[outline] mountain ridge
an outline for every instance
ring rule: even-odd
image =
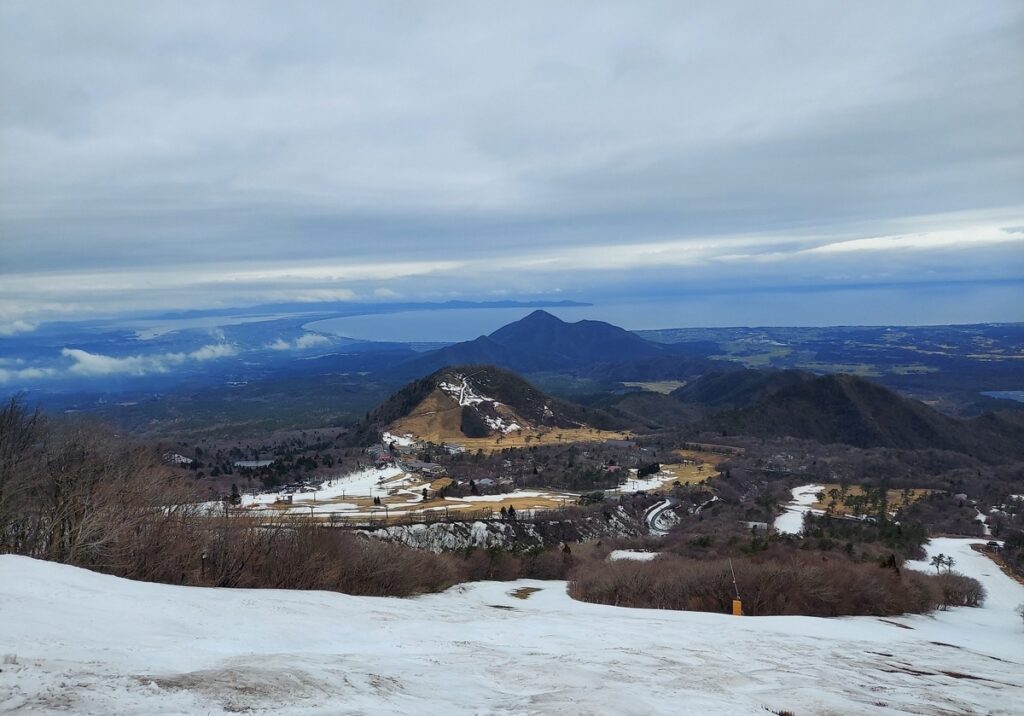
[[[840,443],[865,448],[883,447],[909,450],[936,449],[957,451],[987,461],[1002,458],[1024,458],[1024,424],[992,413],[968,420],[948,416],[919,401],[901,396],[882,386],[857,376],[846,374],[828,374],[785,387],[749,406],[715,414],[702,423],[704,429],[728,433],[764,437],[793,437],[825,443]]]

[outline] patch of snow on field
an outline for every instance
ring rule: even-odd
[[[784,513],[776,517],[774,521],[774,527],[777,533],[799,535],[803,530],[803,520],[804,514],[812,510],[811,506],[817,501],[817,494],[825,488],[821,485],[806,485],[792,489],[792,501],[786,505]]]
[[[663,486],[667,482],[675,479],[675,476],[669,473],[658,473],[648,478],[639,479],[637,478],[628,478],[624,484],[618,487],[607,490],[604,492],[611,493],[629,494],[637,492],[657,489]]]
[[[636,550],[614,550],[608,555],[607,560],[610,561],[628,560],[637,561],[650,561],[656,559],[661,553]]]
[[[448,499],[470,502],[498,502],[511,499],[544,497],[546,498],[571,500],[574,502],[578,499],[578,495],[536,491],[522,490],[517,490],[512,492],[499,494],[487,495],[467,496],[460,498],[450,498]]]
[[[1024,712],[1024,629],[1009,605],[1024,601],[1024,589],[965,547],[971,540],[935,540],[928,549],[954,555],[960,569],[983,580],[993,602],[982,609],[957,608],[934,615],[891,618],[734,617],[717,614],[622,608],[571,601],[563,583],[528,580],[468,584],[416,599],[357,597],[325,592],[188,588],[130,581],[8,554],[0,558],[0,651],[15,656],[0,672],[0,712],[124,714],[416,714],[649,714],[704,713],[745,715],[786,710],[799,714],[1019,714]],[[526,601],[509,593],[520,586],[540,589]]]

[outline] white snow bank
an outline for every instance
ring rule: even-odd
[[[675,479],[674,475],[667,473],[658,473],[653,476],[641,479],[628,477],[624,485],[604,491],[610,493],[615,493],[628,494],[641,491],[654,490],[660,488],[668,481]]]

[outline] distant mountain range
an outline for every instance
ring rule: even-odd
[[[634,430],[678,429],[795,437],[868,446],[938,447],[983,454],[1014,455],[1021,443],[1014,418],[999,411],[1024,412],[1024,402],[1009,400],[1024,384],[1024,325],[898,328],[775,328],[685,329],[635,333],[601,321],[566,322],[541,309],[476,339],[441,347],[353,340],[318,332],[303,316],[171,329],[157,324],[145,336],[107,323],[69,328],[50,324],[26,335],[0,339],[0,387],[11,393],[28,390],[29,398],[55,411],[97,413],[129,430],[204,429],[256,430],[260,426],[346,425],[405,384],[418,382],[449,366],[489,366],[519,374],[552,396],[570,399],[598,412],[587,421],[631,426]],[[928,402],[909,401],[865,380],[818,377],[851,369],[850,365],[888,387]],[[951,424],[949,414],[981,417]],[[671,382],[684,384],[669,395],[663,394]],[[564,402],[563,413],[584,409]]]

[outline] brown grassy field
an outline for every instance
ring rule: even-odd
[[[443,439],[443,441],[457,443],[473,451],[481,449],[488,453],[511,447],[527,447],[535,445],[548,445],[593,442],[601,442],[611,439],[628,439],[632,437],[628,432],[606,431],[589,428],[543,428],[518,431],[501,436],[484,438],[465,438],[461,432]]]
[[[718,474],[711,465],[703,464],[690,464],[679,463],[675,464],[665,464],[661,465],[662,472],[672,473],[673,479],[668,480],[667,485],[662,489],[671,489],[673,481],[678,481],[682,484],[699,484],[704,482],[709,478]]]
[[[413,413],[394,422],[389,428],[389,432],[400,435],[410,433],[423,440],[435,442],[446,442],[444,436],[461,435],[461,409],[455,401],[440,390],[434,389],[420,404]]]
[[[906,496],[902,490],[889,490],[886,497],[891,510],[902,508],[930,494],[935,490],[915,488],[907,491]],[[828,493],[832,490],[839,490],[840,486],[836,484],[825,484],[822,491],[825,495],[824,499],[814,503],[813,509],[826,510],[832,505],[834,515],[848,515],[852,512],[842,499],[837,498],[834,505],[832,499]],[[858,496],[863,494],[862,488],[858,486],[848,486],[847,494],[851,496]]]

